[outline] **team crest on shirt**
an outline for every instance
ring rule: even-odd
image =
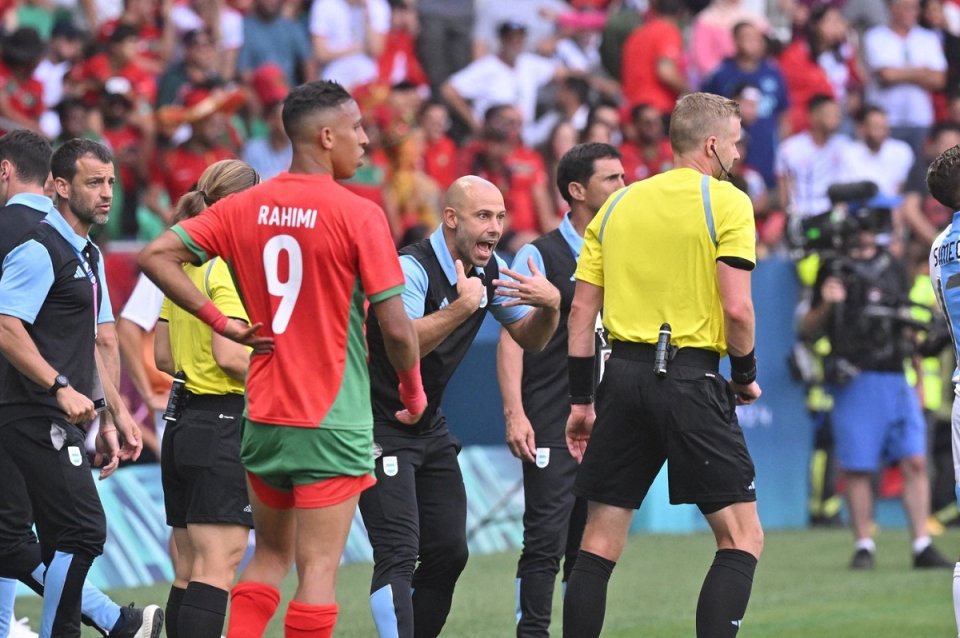
[[[396,456],[386,456],[382,458],[382,463],[384,474],[389,477],[397,476],[398,470],[398,461]]]
[[[546,447],[537,447],[536,452],[535,462],[537,467],[542,469],[545,468],[549,465],[550,457],[550,448]]]
[[[70,462],[73,466],[78,467],[82,465],[82,454],[80,448],[76,446],[69,446],[67,450],[68,452],[68,457]]]

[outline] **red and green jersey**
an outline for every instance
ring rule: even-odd
[[[251,321],[264,324],[260,331],[275,338],[273,354],[253,356],[247,379],[247,417],[255,422],[290,426],[347,429],[370,427],[372,422],[366,343],[363,330],[364,297],[375,303],[402,292],[404,279],[383,211],[373,203],[351,193],[327,176],[283,173],[273,179],[219,201],[203,213],[172,228],[188,248],[203,261],[217,255],[229,264]]]

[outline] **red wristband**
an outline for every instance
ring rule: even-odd
[[[208,300],[203,307],[200,308],[196,315],[203,322],[211,326],[213,330],[219,334],[222,334],[228,322],[228,318],[215,306],[213,302]]]
[[[420,363],[419,359],[413,366],[406,370],[397,372],[399,379],[399,391],[401,403],[412,414],[419,414],[423,412],[427,404],[427,399],[423,388],[420,370]]]

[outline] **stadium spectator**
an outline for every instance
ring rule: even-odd
[[[566,377],[567,321],[574,292],[573,276],[583,243],[584,230],[612,193],[624,186],[624,171],[613,146],[600,144],[585,144],[574,147],[560,159],[556,177],[557,187],[570,207],[559,228],[522,247],[513,261],[513,270],[528,276],[539,270],[560,292],[560,317],[557,330],[541,352],[524,353],[505,329],[501,329],[497,352],[497,374],[503,402],[507,444],[512,454],[522,461],[524,492],[524,542],[516,573],[517,603],[516,635],[521,637],[545,635],[549,627],[554,587],[560,560],[564,559],[562,581],[565,585],[573,566],[586,518],[586,502],[573,496],[573,485],[578,464],[566,447],[564,435],[569,391]]]
[[[175,43],[175,34],[171,20],[160,20],[160,16],[168,16],[173,6],[173,0],[163,0],[159,3],[152,0],[124,0],[122,13],[118,18],[107,21],[100,25],[97,38],[100,43],[109,43],[115,30],[122,25],[133,27],[137,33],[137,51],[135,59],[137,64],[155,76],[162,72],[171,58]]]
[[[445,388],[489,312],[525,350],[540,351],[558,326],[560,294],[538,271],[529,277],[510,271],[494,250],[502,234],[506,212],[502,194],[493,183],[470,175],[456,179],[446,194],[441,224],[431,235],[401,250],[401,263],[406,284],[403,293],[404,308],[413,321],[422,354],[423,381],[428,403],[419,425],[410,427],[394,416],[403,399],[395,389],[398,379],[388,358],[380,325],[372,315],[365,324],[370,353],[371,395],[374,408],[374,438],[378,452],[375,467],[377,483],[360,496],[360,510],[375,555],[370,604],[380,637],[434,638],[440,634],[450,610],[456,582],[467,561],[465,488],[457,459],[458,446],[450,432],[440,406]]]
[[[336,574],[360,492],[373,484],[372,425],[366,357],[359,331],[367,297],[383,333],[385,350],[400,377],[402,410],[394,417],[409,425],[417,421],[427,404],[420,380],[419,350],[415,331],[402,306],[403,275],[381,209],[347,192],[333,180],[350,177],[359,166],[366,140],[357,104],[339,84],[318,80],[295,88],[284,101],[284,124],[295,150],[289,172],[214,204],[206,213],[177,225],[141,252],[139,263],[172,301],[193,313],[223,336],[255,347],[247,380],[247,402],[241,452],[249,483],[257,541],[254,555],[231,594],[229,635],[261,636],[280,603],[279,588],[295,559],[301,579],[283,621],[288,636],[331,637],[338,613],[335,595]],[[194,286],[182,269],[182,262],[199,263],[214,255],[230,262],[252,326],[226,317]],[[308,287],[291,289],[278,278],[280,260],[301,270]],[[310,375],[293,385],[284,381],[314,369],[339,370],[340,374]],[[280,208],[303,210],[294,221],[281,216]],[[285,303],[275,304],[277,285],[283,287]],[[330,338],[312,338],[318,329],[329,331]]]
[[[944,10],[944,0],[921,0],[921,13],[918,21],[919,25],[933,32],[941,43],[947,63],[946,77],[943,89],[934,91],[933,97],[935,116],[935,121],[941,121],[945,119],[949,97],[960,94],[960,25],[951,25]],[[960,13],[960,5],[953,3],[954,11]]]
[[[629,184],[664,172],[673,168],[673,152],[664,130],[663,119],[654,107],[642,103],[632,107],[628,137],[619,147],[625,174],[625,183]]]
[[[930,246],[939,232],[949,224],[954,211],[946,207],[931,194],[927,186],[926,177],[930,164],[949,148],[960,144],[960,124],[948,122],[932,126],[924,147],[924,154],[917,158],[907,178],[904,190],[904,199],[902,207],[904,221],[909,229],[912,243],[917,244],[924,249]]]
[[[680,0],[653,0],[650,4],[650,12],[645,22],[635,30],[625,42],[621,67],[621,81],[624,99],[629,107],[642,103],[650,104],[664,117],[672,111],[678,97],[689,90],[685,57],[679,24],[685,8]]]
[[[915,158],[910,145],[905,142],[890,137],[890,129],[886,113],[879,106],[865,105],[857,115],[857,138],[845,146],[843,154],[844,169],[843,180],[851,182],[858,181],[872,181],[878,185],[880,195],[892,197],[901,195],[908,175],[914,164]]]
[[[447,135],[450,125],[450,118],[446,107],[442,102],[430,101],[423,105],[417,122],[424,132],[426,146],[424,150],[424,171],[435,180],[439,187],[445,191],[458,175],[459,162],[458,157],[459,152],[453,140]]]
[[[238,55],[244,43],[243,16],[228,4],[219,0],[176,0],[169,14],[169,19],[174,26],[177,34],[181,37],[189,31],[208,29],[214,36],[214,43],[217,54],[215,58],[213,67],[220,76],[226,80],[231,80],[235,77]]]
[[[316,75],[315,61],[307,33],[302,23],[285,17],[282,13],[283,0],[254,0],[252,11],[244,17],[243,25],[244,33],[244,43],[240,51],[237,63],[237,70],[243,82],[250,83],[252,75],[263,65],[272,64],[280,67],[288,84],[292,86],[297,85],[300,81],[313,79]]]
[[[167,637],[220,638],[223,627],[230,588],[245,551],[253,521],[240,454],[241,432],[244,410],[244,382],[250,362],[249,349],[218,334],[188,312],[164,300],[157,326],[154,352],[157,367],[170,375],[184,375],[182,402],[176,409],[164,437],[161,471],[167,525],[172,527],[176,551],[174,555],[174,578],[166,605]],[[208,167],[198,180],[196,188],[178,201],[176,222],[195,217],[220,199],[260,183],[256,171],[239,160],[223,160]],[[228,315],[241,321],[249,321],[227,264],[216,257],[203,265],[185,264],[184,270],[198,289]]]
[[[154,75],[138,63],[138,31],[136,27],[121,23],[112,32],[105,52],[96,54],[73,68],[70,74],[70,80],[79,84],[89,100],[95,101],[109,79],[113,77],[122,77],[129,82],[135,95],[148,104],[155,103],[157,95],[157,84]]]
[[[230,135],[227,125],[227,115],[240,106],[245,98],[241,93],[216,90],[212,92],[196,89],[185,97],[185,109],[181,111],[171,111],[169,117],[180,123],[190,124],[191,132],[189,139],[174,148],[159,150],[151,171],[149,187],[144,197],[144,204],[164,222],[169,223],[173,214],[173,208],[163,203],[162,194],[166,195],[167,201],[176,202],[188,191],[207,167],[215,161],[235,158],[235,153],[225,141]]]
[[[224,79],[217,69],[217,54],[212,32],[207,26],[185,32],[181,39],[184,50],[183,60],[169,66],[159,80],[158,94],[156,104],[158,108],[173,104],[183,104],[185,95],[195,88],[207,88],[221,85]]]
[[[386,0],[312,0],[309,18],[309,33],[312,39],[315,60],[320,66],[320,78],[338,81],[348,88],[357,87],[376,79],[378,71],[377,62],[383,50],[385,37],[390,27],[390,7]]]
[[[473,37],[473,58],[476,59],[497,51],[501,39],[500,28],[505,22],[526,25],[528,38],[524,40],[522,48],[524,52],[548,55],[553,51],[556,33],[553,17],[570,11],[570,5],[562,0],[511,0],[507,2],[500,0],[474,0],[476,15]]]
[[[418,57],[429,79],[432,95],[439,95],[441,87],[451,75],[469,64],[473,56],[472,40],[475,17],[474,0],[417,0],[416,5],[419,27],[417,42]]]
[[[429,91],[429,80],[416,53],[416,38],[419,28],[417,14],[412,4],[414,0],[389,0],[391,9],[390,28],[385,37],[383,50],[378,59],[378,67],[377,82],[390,86],[401,84],[409,84],[417,86],[420,91],[426,95]]]
[[[262,107],[267,131],[264,137],[251,138],[246,141],[242,153],[244,161],[256,170],[263,180],[267,180],[286,170],[292,158],[292,145],[283,128],[282,117],[282,104],[290,90],[279,67],[267,65],[255,71],[252,81],[255,96]]]
[[[32,28],[22,27],[2,38],[0,58],[0,81],[4,87],[0,94],[0,115],[6,122],[0,121],[0,133],[22,127],[36,132],[40,132],[40,118],[44,110],[43,93],[43,85],[33,77],[33,73],[43,58],[45,47],[36,31]]]
[[[563,79],[556,84],[552,106],[533,123],[525,140],[528,145],[538,146],[544,143],[558,124],[564,121],[569,122],[578,137],[586,127],[590,110],[589,99],[590,87],[584,78],[570,76]]]
[[[573,492],[589,501],[586,528],[564,597],[564,636],[580,638],[599,637],[603,623],[609,578],[624,547],[632,518],[664,464],[668,463],[670,502],[696,504],[715,534],[717,552],[702,585],[696,613],[696,631],[699,636],[735,636],[745,614],[764,537],[757,512],[753,464],[734,410],[736,404],[750,404],[760,397],[754,348],[755,320],[750,294],[750,272],[755,265],[753,216],[748,196],[720,179],[738,159],[736,145],[741,130],[737,103],[717,95],[694,93],[680,99],[671,116],[670,133],[677,168],[626,188],[608,201],[587,227],[575,276],[577,281],[568,323],[569,414],[565,437],[571,455],[580,462]],[[612,350],[594,405],[596,321],[601,307]],[[655,351],[664,337],[679,350],[658,363]],[[730,354],[731,381],[719,376],[719,358]]]
[[[59,20],[53,27],[45,55],[34,72],[33,77],[43,85],[43,100],[45,111],[40,120],[41,128],[47,139],[54,139],[60,135],[59,119],[55,110],[57,106],[65,97],[65,79],[73,65],[81,59],[84,43],[83,33],[67,20]]]
[[[103,125],[102,136],[113,152],[118,170],[119,189],[122,195],[118,222],[115,226],[120,237],[137,238],[139,228],[137,213],[142,194],[140,186],[148,180],[149,164],[155,145],[155,129],[152,115],[136,97],[129,82],[124,77],[114,77],[109,79],[104,87],[99,104]]]
[[[809,100],[816,95],[832,95],[841,106],[842,112],[847,113],[855,95],[851,90],[859,81],[855,51],[849,41],[847,23],[838,7],[826,4],[813,9],[804,33],[793,40],[779,56],[779,67],[786,81],[790,105],[789,115],[790,131],[795,134],[806,130],[809,125],[807,118]]]
[[[755,117],[742,128],[750,138],[751,167],[760,172],[770,189],[776,186],[774,167],[776,152],[782,133],[788,129],[786,114],[789,106],[786,83],[777,63],[768,55],[766,37],[754,22],[739,22],[733,27],[734,55],[724,59],[706,79],[700,89],[732,99],[746,85],[752,86],[759,95],[755,96],[756,108]]]
[[[519,110],[524,124],[523,133],[524,142],[528,144],[534,130],[537,95],[538,91],[555,79],[561,79],[566,73],[556,62],[524,50],[524,44],[527,38],[527,28],[523,23],[505,22],[498,27],[499,43],[498,54],[491,53],[477,59],[450,77],[442,88],[441,93],[455,114],[461,118],[475,134],[479,132],[485,114],[491,107],[510,104]]]
[[[690,71],[696,81],[701,82],[713,73],[723,60],[733,56],[736,51],[736,37],[735,28],[738,24],[746,22],[751,24],[762,33],[768,30],[768,24],[764,16],[757,13],[742,0],[711,0],[707,7],[698,13],[692,23],[690,42]]]
[[[566,203],[556,186],[557,168],[561,158],[578,143],[579,136],[570,121],[560,121],[554,128],[547,139],[538,151],[544,160],[547,176],[547,187],[551,197],[551,201],[559,219],[566,211]]]
[[[916,155],[920,155],[927,130],[935,122],[931,92],[944,88],[947,65],[942,45],[934,33],[918,25],[919,0],[890,0],[890,24],[876,26],[864,34],[864,60],[870,74],[865,95],[867,102],[883,108],[888,115],[892,137],[908,142]]]
[[[788,216],[807,216],[827,212],[832,205],[826,192],[830,185],[841,180],[846,168],[843,162],[843,152],[850,139],[839,132],[842,114],[836,100],[828,95],[817,95],[809,100],[807,107],[810,128],[788,138],[781,143],[776,156],[775,170],[779,185],[778,190]]]
[[[401,239],[412,227],[419,226],[428,232],[439,224],[440,218],[442,192],[437,184],[423,169],[423,158],[425,143],[425,134],[421,129],[399,124],[386,132],[384,147],[389,163],[383,194],[383,206],[395,242],[399,244]]]

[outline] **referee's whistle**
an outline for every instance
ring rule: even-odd
[[[654,371],[657,377],[662,378],[666,376],[669,350],[671,335],[671,326],[667,323],[663,323],[660,328],[655,352]]]

